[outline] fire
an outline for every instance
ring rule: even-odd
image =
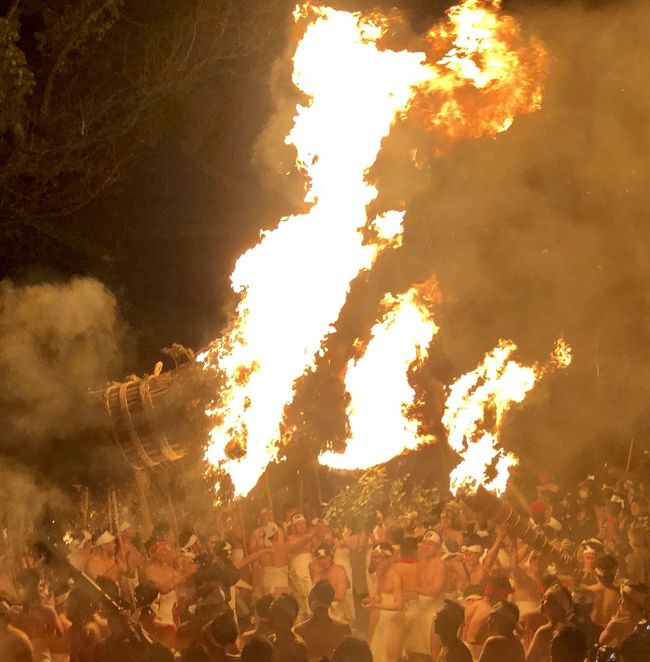
[[[251,491],[268,464],[276,459],[284,410],[293,400],[296,380],[315,366],[315,356],[322,351],[323,340],[332,332],[354,279],[361,271],[370,269],[382,250],[401,246],[404,211],[391,211],[369,220],[366,209],[379,193],[366,177],[394,123],[416,105],[418,118],[428,118],[427,127],[450,132],[454,119],[441,120],[447,102],[458,103],[463,85],[504,91],[507,78],[509,94],[486,96],[489,102],[505,103],[507,110],[490,112],[502,120],[517,111],[512,96],[528,96],[528,89],[514,95],[519,68],[512,64],[498,65],[498,58],[513,58],[507,43],[500,41],[512,35],[512,19],[505,30],[498,28],[505,19],[497,8],[468,0],[449,13],[449,24],[432,30],[427,40],[438,47],[449,46],[432,60],[429,53],[387,50],[379,43],[388,27],[384,19],[308,5],[297,8],[293,17],[306,28],[294,55],[293,83],[308,97],[305,104],[297,106],[292,130],[285,140],[297,149],[297,166],[306,176],[305,202],[312,205],[307,213],[283,218],[274,230],[264,233],[259,243],[240,257],[231,278],[233,290],[241,296],[235,315],[224,336],[215,342],[199,360],[221,374],[223,386],[208,413],[214,422],[205,459],[229,472],[238,495]],[[391,348],[391,356],[401,356],[403,361],[417,351],[419,339],[407,338],[408,348]],[[462,107],[458,135],[466,135],[468,108]],[[478,23],[465,19],[466,11],[482,13]],[[395,392],[392,410],[402,406],[403,393]],[[350,381],[363,370],[358,366],[349,370]],[[413,445],[413,437],[405,432],[404,443]],[[353,439],[361,438],[361,428],[356,428]],[[402,337],[393,332],[394,342],[402,342]],[[351,385],[355,400],[359,397],[356,387]]]
[[[319,459],[321,464],[340,469],[366,469],[385,462],[407,450],[411,450],[432,439],[420,435],[417,421],[408,415],[416,393],[408,380],[410,371],[420,365],[427,356],[429,346],[438,329],[433,320],[430,308],[436,292],[434,281],[411,287],[406,293],[395,296],[390,294],[385,297],[382,304],[386,312],[381,320],[372,329],[370,339],[361,357],[348,363],[345,382],[350,401],[347,412],[349,418],[350,436],[344,453],[325,452]]]
[[[451,448],[461,456],[461,461],[450,474],[450,489],[454,495],[460,490],[474,491],[480,485],[498,494],[505,492],[511,468],[518,464],[518,458],[498,447],[498,437],[505,414],[513,404],[522,402],[526,395],[549,370],[567,367],[571,362],[571,350],[565,340],[559,339],[548,363],[542,366],[522,366],[511,358],[517,347],[510,341],[501,340],[496,348],[487,354],[479,367],[456,380],[450,387],[442,422],[448,432],[448,442]]]
[[[500,12],[501,0],[468,0],[447,10],[449,21],[435,26],[426,35],[428,60],[435,60],[435,78],[422,82],[413,109],[413,114],[417,122],[426,129],[442,133],[451,138],[493,136],[508,129],[517,115],[533,112],[541,107],[544,80],[548,64],[548,56],[542,43],[535,38],[525,39],[515,19]]]

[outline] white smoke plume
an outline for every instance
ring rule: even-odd
[[[4,280],[0,285],[0,445],[35,444],[55,438],[59,439],[105,422],[101,406],[96,406],[88,396],[89,388],[103,386],[110,378],[118,375],[122,363],[121,348],[123,329],[113,294],[97,280],[90,278],[77,278],[63,284],[45,284],[20,286]]]

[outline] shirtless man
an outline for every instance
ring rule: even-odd
[[[470,648],[475,658],[479,655],[488,636],[488,621],[495,605],[502,602],[506,602],[513,590],[507,578],[497,576],[488,578],[485,583],[483,598],[469,604],[465,610],[465,621],[463,630],[462,639]]]
[[[401,577],[393,566],[393,550],[390,544],[380,543],[373,548],[373,559],[377,576],[377,592],[362,603],[371,609],[371,617],[370,644],[374,662],[397,662],[401,653],[401,649],[403,634],[403,610],[404,602]]]
[[[261,556],[259,560],[262,570],[262,594],[272,594],[277,597],[289,591],[288,565],[289,554],[309,544],[315,536],[315,532],[311,532],[297,542],[289,543],[285,541],[281,529],[273,521],[263,528],[263,544],[270,553]]]
[[[63,630],[59,617],[54,608],[52,597],[47,591],[38,572],[33,569],[26,569],[20,573],[17,580],[23,609],[14,617],[13,624],[28,636],[32,645],[35,662],[48,662],[51,658],[50,646],[52,638],[62,638]]]
[[[437,659],[441,648],[441,641],[433,626],[436,614],[444,601],[444,592],[447,576],[447,567],[441,556],[442,545],[440,535],[434,530],[430,529],[426,531],[419,546],[419,560],[417,564],[418,621],[417,640],[412,642],[408,649],[413,660],[422,659]]]
[[[522,568],[519,563],[519,556],[516,545],[510,556],[511,568],[511,575],[513,580],[514,590],[513,601],[518,607],[522,616],[526,615],[539,609],[540,602],[539,587],[539,583],[541,578],[540,569],[541,553],[535,550],[528,551]]]
[[[333,552],[329,546],[321,544],[314,550],[314,560],[310,566],[311,579],[314,584],[323,580],[328,582],[334,590],[334,595],[332,605],[332,615],[335,619],[347,622],[350,620],[345,608],[345,599],[347,590],[349,586],[349,581],[345,568],[341,565],[334,563]]]
[[[401,580],[404,604],[404,615],[403,636],[404,648],[412,660],[422,647],[419,599],[419,588],[420,584],[418,572],[418,544],[415,537],[404,537],[400,546],[400,556],[393,566],[394,571],[399,575]]]
[[[554,635],[561,627],[567,623],[572,611],[572,600],[569,591],[563,586],[559,584],[553,584],[545,593],[542,600],[542,612],[547,618],[549,622],[541,627],[536,631],[526,655],[525,662],[550,662],[550,657],[551,642]]]
[[[644,617],[648,606],[649,596],[648,587],[644,584],[632,584],[626,583],[621,586],[619,608],[600,636],[599,644],[606,647],[617,648],[633,633],[637,625]]]
[[[34,656],[32,646],[29,639],[25,633],[10,624],[11,607],[9,603],[4,600],[0,600],[0,659],[4,662],[34,662]]]
[[[167,541],[161,540],[152,544],[149,551],[151,560],[147,566],[144,573],[145,578],[156,586],[160,594],[159,620],[167,624],[175,624],[175,611],[177,603],[177,595],[176,588],[184,581],[185,577],[171,565],[172,554],[170,545]]]
[[[594,599],[591,617],[592,621],[604,629],[613,617],[617,610],[620,597],[620,590],[614,584],[618,566],[616,559],[610,555],[603,555],[596,560],[595,573],[598,579],[598,585],[586,587],[593,593]]]
[[[100,577],[104,577],[119,585],[120,577],[127,572],[127,567],[125,563],[116,556],[116,540],[114,535],[106,530],[95,542],[95,549],[86,562],[86,574],[93,579]]]

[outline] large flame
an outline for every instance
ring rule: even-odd
[[[505,414],[514,403],[521,403],[540,378],[552,369],[567,367],[571,362],[571,351],[565,340],[559,339],[548,363],[542,366],[522,366],[511,358],[517,347],[513,342],[501,340],[497,347],[486,355],[482,363],[475,370],[460,377],[450,387],[442,422],[448,432],[448,442],[451,448],[461,456],[461,461],[450,474],[450,489],[454,495],[461,489],[472,492],[480,485],[498,494],[505,492],[511,468],[518,463],[518,459],[498,446],[498,437]]]
[[[370,269],[378,254],[388,246],[401,246],[403,211],[391,211],[376,219],[368,219],[366,209],[378,193],[365,176],[377,158],[382,142],[397,119],[406,116],[416,97],[422,97],[417,116],[430,118],[427,128],[453,125],[436,119],[446,103],[457,98],[462,85],[489,87],[492,81],[512,76],[511,85],[514,89],[518,67],[504,65],[499,76],[493,73],[499,58],[512,58],[509,46],[500,40],[511,35],[508,30],[498,31],[503,18],[496,4],[479,9],[495,16],[488,27],[459,19],[452,11],[438,38],[433,30],[428,41],[450,45],[446,55],[427,62],[427,53],[383,49],[379,43],[388,25],[379,17],[365,18],[357,14],[308,5],[296,9],[295,18],[307,25],[294,57],[293,83],[308,96],[307,104],[297,106],[294,126],[286,140],[296,148],[298,166],[307,176],[305,201],[312,205],[308,213],[282,219],[276,229],[264,234],[259,244],[240,257],[231,279],[233,290],[242,296],[228,332],[200,358],[206,366],[217,367],[223,378],[223,386],[209,414],[215,421],[205,459],[229,472],[238,495],[252,490],[269,462],[276,458],[284,409],[293,399],[296,379],[311,369],[346,300],[352,280],[364,269]],[[474,77],[459,73],[451,61],[472,58],[470,33],[475,29],[476,71]],[[498,118],[516,112],[510,96],[493,98],[509,107]],[[466,0],[461,10],[479,11],[476,0]],[[366,230],[372,230],[373,240],[363,242]]]
[[[409,372],[425,361],[430,343],[438,329],[432,318],[431,307],[435,294],[435,282],[428,282],[409,289],[405,294],[386,296],[382,303],[386,311],[383,317],[372,329],[370,339],[361,357],[350,360],[345,377],[346,389],[350,397],[347,413],[349,418],[350,434],[345,451],[341,453],[325,452],[319,459],[320,463],[337,469],[366,469],[385,462],[407,450],[412,450],[430,439],[420,434],[418,421],[408,415],[415,398],[415,392],[409,381]]]

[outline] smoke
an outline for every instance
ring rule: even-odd
[[[540,35],[552,57],[542,111],[517,119],[509,131],[497,137],[442,146],[404,126],[391,136],[376,171],[387,206],[394,197],[407,197],[406,237],[400,263],[410,273],[436,271],[445,301],[436,319],[442,328],[433,348],[432,362],[444,382],[475,367],[500,338],[510,338],[519,344],[524,361],[545,360],[556,337],[563,335],[574,348],[575,363],[566,372],[546,378],[508,420],[503,441],[518,452],[529,467],[540,463],[565,472],[582,456],[592,462],[607,459],[624,466],[630,438],[640,439],[649,429],[647,387],[650,380],[650,270],[650,226],[647,220],[647,185],[650,172],[650,93],[647,86],[650,66],[643,44],[650,22],[650,8],[642,2],[624,2],[593,11],[577,5],[535,10],[518,17],[527,31]],[[385,271],[387,279],[402,274],[394,263]],[[406,157],[417,148],[420,169]]]
[[[404,248],[383,254],[372,272],[358,277],[317,372],[306,376],[296,398],[301,417],[316,420],[326,412],[324,439],[341,437],[344,402],[339,384],[355,338],[366,338],[385,292],[400,292],[435,273],[444,299],[434,316],[441,329],[433,345],[426,371],[430,391],[475,367],[501,337],[519,344],[523,362],[545,361],[559,335],[573,346],[575,361],[568,370],[545,378],[521,406],[510,413],[503,435],[504,444],[521,455],[525,469],[543,464],[559,472],[578,471],[605,458],[623,466],[630,438],[640,439],[649,429],[647,386],[650,381],[650,227],[646,213],[650,142],[650,63],[643,44],[650,25],[650,7],[641,1],[602,4],[596,10],[579,3],[508,3],[526,33],[540,36],[552,58],[541,112],[517,118],[513,126],[499,137],[445,144],[407,124],[397,125],[370,174],[381,191],[377,207],[391,209],[407,203]],[[281,143],[295,100],[289,93],[287,58],[276,67],[273,84],[278,110],[258,143],[258,160],[269,165],[272,174],[266,183],[277,189],[274,202],[288,215],[299,203],[300,179],[288,173],[289,149]]]
[[[0,421],[3,450],[25,448],[39,449],[46,442],[67,437],[104,423],[103,410],[89,396],[89,387],[100,388],[112,377],[119,373],[122,361],[120,348],[123,332],[118,316],[115,298],[100,282],[90,278],[78,278],[64,284],[47,284],[19,286],[7,281],[0,282]]]

